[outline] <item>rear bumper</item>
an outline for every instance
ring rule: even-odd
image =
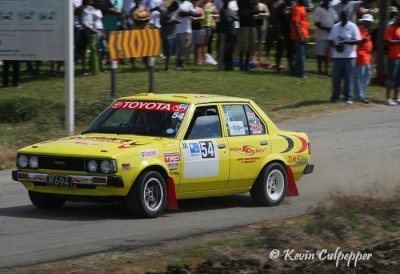
[[[94,176],[76,175],[67,175],[71,180],[73,185],[80,186],[108,186],[121,188],[125,187],[122,178],[118,176],[100,176],[92,175]],[[14,181],[27,182],[32,182],[36,186],[46,186],[47,184],[49,174],[45,173],[24,172],[15,170],[12,173],[12,177]]]
[[[313,173],[314,169],[314,165],[312,164],[307,164],[307,165],[304,170],[303,173],[304,174],[309,174]]]

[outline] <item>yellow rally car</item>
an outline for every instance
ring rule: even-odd
[[[18,150],[17,161],[17,170],[12,172],[13,179],[22,182],[28,191],[31,202],[38,208],[57,208],[63,206],[66,201],[109,201],[122,200],[133,215],[150,218],[156,217],[163,213],[164,209],[177,209],[177,199],[230,195],[249,192],[257,205],[272,206],[280,204],[286,196],[297,196],[298,192],[295,182],[304,174],[312,173],[314,166],[309,164],[310,150],[309,140],[305,133],[284,131],[280,130],[252,100],[225,96],[185,94],[174,95],[146,93],[118,99],[107,108],[82,134],[39,143]]]

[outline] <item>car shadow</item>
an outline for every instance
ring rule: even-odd
[[[230,196],[214,197],[191,199],[186,199],[178,201],[179,210],[175,211],[170,211],[168,212],[181,213],[185,213],[199,211],[214,210],[232,208],[240,207],[241,208],[252,207],[256,207],[250,196],[246,195],[234,195]]]
[[[79,221],[115,220],[119,220],[140,219],[137,217],[132,217],[123,203],[77,203],[67,202],[62,208],[53,210],[39,209],[31,205],[27,205],[4,208],[0,208],[0,216],[7,217],[50,220]],[[207,198],[187,199],[178,201],[178,210],[166,210],[161,217],[173,217],[173,215],[213,210],[227,209],[232,208],[254,208],[258,207],[253,201],[249,195],[233,195],[231,196],[215,197]],[[288,204],[287,199],[282,204]]]
[[[62,208],[49,210],[43,209],[39,209],[31,205],[18,206],[5,208],[0,208],[0,216],[9,217],[37,219],[52,220],[77,221],[91,221],[111,219],[123,220],[132,219],[128,211],[123,204],[113,203],[66,203]]]

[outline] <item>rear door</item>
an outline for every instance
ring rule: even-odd
[[[222,107],[225,125],[227,129],[230,152],[230,169],[229,180],[226,188],[242,188],[251,186],[257,176],[263,167],[264,159],[271,151],[270,140],[269,136],[266,132],[266,127],[264,123],[253,109],[247,104],[224,104]]]

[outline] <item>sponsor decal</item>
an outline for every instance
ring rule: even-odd
[[[245,128],[243,122],[244,121],[229,121],[228,124],[229,132],[231,136],[245,135]]]
[[[260,121],[260,119],[256,117],[255,113],[249,112],[247,112],[247,115],[250,127],[251,134],[262,134],[263,132],[263,126]]]
[[[190,153],[191,157],[195,157],[199,155],[200,155],[200,147],[198,143],[190,143],[189,146]]]
[[[46,182],[47,178],[47,176],[45,175],[39,174],[37,174],[30,178],[32,180],[30,181],[39,182]]]
[[[71,140],[75,142],[76,143],[80,142],[81,143],[87,141],[96,141],[100,142],[117,143],[124,143],[132,141],[131,139],[125,139],[109,137],[104,137],[86,136],[73,136],[75,137],[71,137],[63,138],[63,139],[59,141],[62,142],[65,140]]]
[[[217,148],[216,150],[217,145],[215,141],[200,141],[196,142],[182,142],[182,160],[184,161],[183,172],[183,177],[188,179],[195,178],[211,177],[219,175],[220,170],[220,166],[219,153]]]
[[[203,159],[211,158],[215,158],[216,156],[215,147],[213,142],[211,141],[199,141],[201,142],[191,143],[182,143],[182,145],[183,149],[188,150],[189,150],[191,158],[196,158],[200,156]]]
[[[300,140],[301,144],[301,146],[299,150],[294,153],[301,153],[305,151],[308,147],[308,143],[306,139],[300,136],[296,135],[293,136]],[[283,135],[278,135],[284,138],[287,141],[288,145],[286,149],[282,151],[281,152],[281,153],[285,153],[290,151],[293,149],[294,145],[294,141],[290,137]]]
[[[293,156],[289,156],[288,158],[288,162],[290,166],[299,167],[297,166],[302,166],[308,163],[308,159],[306,157],[299,155],[295,155]]]
[[[140,151],[140,156],[143,158],[147,158],[156,157],[157,155],[157,149],[152,149],[150,150],[144,150]]]
[[[186,104],[170,102],[145,101],[117,101],[110,106],[109,109],[121,109],[144,110],[152,110],[166,112],[175,112],[182,113],[186,112],[188,105]]]
[[[239,158],[236,160],[242,163],[242,164],[246,164],[253,163],[261,159],[260,157],[249,157],[247,158]]]
[[[180,156],[179,152],[172,152],[170,153],[164,153],[164,160],[170,170],[177,170],[179,166],[180,160]]]
[[[179,176],[180,174],[180,172],[176,171],[171,171],[170,174],[172,176]]]
[[[258,122],[259,123],[250,123],[250,126],[251,134],[261,134],[263,133],[263,129],[262,125]]]
[[[71,179],[73,184],[85,184],[92,183],[92,181],[90,179],[81,177],[72,177]]]
[[[294,141],[290,138],[287,136],[278,134],[282,137],[287,141],[288,145],[286,149],[280,152],[281,153],[286,153],[292,150],[294,146]]]
[[[179,152],[172,152],[170,153],[164,153],[164,160],[167,164],[169,163],[173,163],[180,162],[180,156]]]
[[[130,163],[122,163],[121,170],[122,171],[126,171],[131,170],[131,168]]]
[[[296,137],[300,140],[301,144],[301,148],[295,153],[301,153],[305,151],[308,147],[308,144],[305,138],[301,137],[297,135],[293,135]]]
[[[261,148],[247,145],[243,145],[242,147],[232,147],[231,150],[232,152],[236,152],[241,154],[244,155],[248,156],[252,156],[256,154],[259,154],[264,153],[265,150]]]
[[[102,144],[90,143],[77,140],[65,140],[67,141],[59,140],[61,141],[56,141],[57,143],[66,144],[85,145],[83,146],[105,146]]]
[[[124,149],[129,148],[136,146],[143,145],[147,145],[147,143],[141,143],[138,141],[134,142],[132,142],[127,144],[123,144],[117,147],[120,149]]]

